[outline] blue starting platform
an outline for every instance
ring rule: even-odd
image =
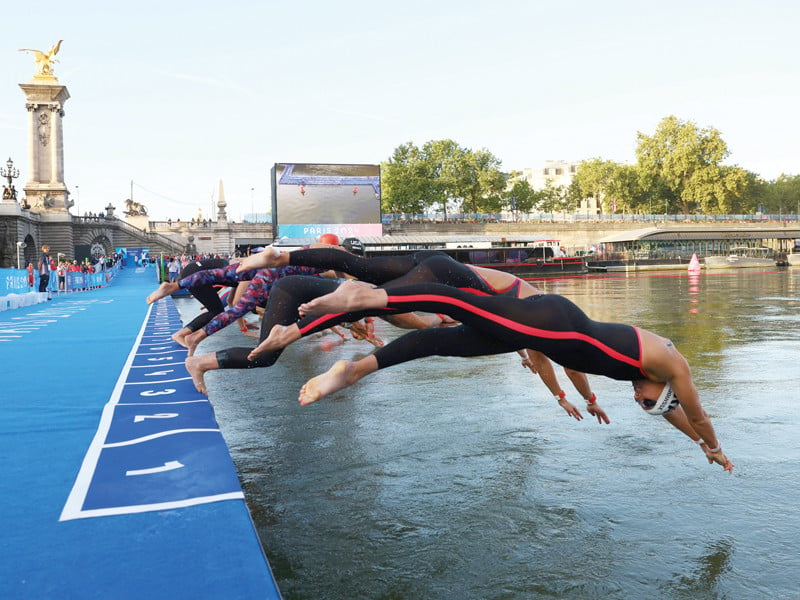
[[[281,598],[259,543],[230,454],[208,399],[196,391],[184,366],[187,351],[170,340],[182,322],[169,296],[148,307],[143,299],[156,285],[154,269],[125,269],[105,288],[55,298],[50,302],[0,313],[0,364],[2,368],[2,427],[0,435],[0,508],[4,537],[0,559],[0,599],[78,598],[225,599]]]

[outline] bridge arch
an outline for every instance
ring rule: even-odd
[[[40,248],[31,234],[27,234],[23,240],[24,246],[22,255],[21,268],[26,268],[28,263],[32,263],[36,267],[40,254]]]
[[[90,255],[95,258],[98,258],[102,256],[109,256],[113,254],[115,249],[112,243],[106,235],[102,234],[95,237],[90,243]]]

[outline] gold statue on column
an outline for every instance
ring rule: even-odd
[[[53,57],[59,52],[61,44],[63,40],[59,40],[56,44],[54,44],[46,51],[42,51],[34,49],[20,49],[21,52],[29,52],[34,54],[35,61],[37,69],[36,78],[45,79],[56,79],[53,73],[52,63],[59,61]]]

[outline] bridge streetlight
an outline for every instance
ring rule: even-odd
[[[255,215],[254,208],[254,189],[255,188],[251,187],[251,213],[253,221],[253,222],[257,222]]]
[[[17,270],[21,269],[20,255],[20,251],[25,249],[27,245],[26,244],[26,243],[22,241],[18,241],[17,243],[16,241],[17,259]]]
[[[13,161],[10,157],[6,163],[6,168],[0,168],[0,177],[3,177],[7,179],[8,185],[3,192],[3,199],[16,201],[17,197],[16,191],[13,185],[13,179],[18,178],[19,176],[19,169],[15,168]]]

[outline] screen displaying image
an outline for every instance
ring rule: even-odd
[[[276,237],[315,237],[322,233],[336,233],[341,236],[382,235],[380,203],[380,165],[285,163],[277,163],[272,170],[273,226],[277,228]]]

